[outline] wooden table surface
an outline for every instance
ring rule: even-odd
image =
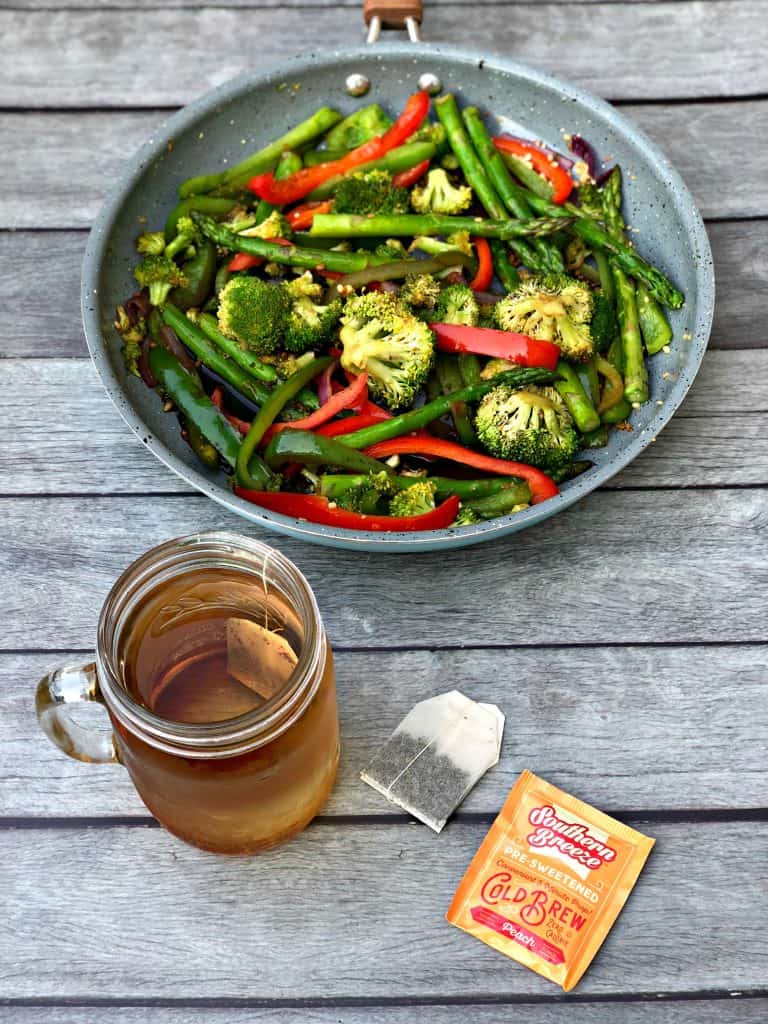
[[[322,818],[293,843],[259,858],[235,861],[202,854],[167,836],[147,815],[122,769],[76,764],[54,750],[37,730],[32,713],[33,686],[46,667],[91,651],[99,606],[118,572],[145,548],[175,535],[213,527],[258,532],[191,491],[138,445],[109,403],[87,358],[78,311],[78,275],[87,229],[123,160],[170,110],[243,70],[325,41],[359,42],[362,32],[357,0],[207,0],[4,0],[0,5],[0,314],[1,394],[0,697],[0,1024],[296,1022],[390,1024],[525,1021],[537,1024],[759,1022],[768,1018],[766,749],[768,450],[768,330],[765,313],[768,231],[766,6],[758,0],[475,3],[472,16],[451,0],[427,8],[426,37],[513,55],[611,98],[664,148],[681,170],[708,221],[718,276],[718,304],[710,352],[686,403],[656,444],[608,486],[539,528],[491,545],[428,557],[360,557],[270,537],[303,568],[315,588],[337,656],[344,755],[339,784]],[[512,782],[525,766],[658,838],[657,846],[625,911],[580,987],[570,996],[443,922],[453,890]],[[440,838],[392,809],[356,778],[371,751],[415,701],[453,686],[501,705],[508,717],[503,755]]]

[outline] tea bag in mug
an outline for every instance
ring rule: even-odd
[[[456,690],[419,702],[406,716],[361,774],[362,780],[437,832],[441,831],[450,816],[485,772],[498,762],[504,725],[504,716],[495,705],[474,702]]]

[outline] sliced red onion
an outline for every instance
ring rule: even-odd
[[[602,171],[596,179],[596,184],[600,187],[602,187],[610,176],[612,172],[613,168],[612,167]]]
[[[394,281],[382,281],[381,284],[381,290],[384,292],[389,292],[394,294],[398,294],[400,289],[398,284]]]
[[[587,167],[589,176],[594,180],[597,176],[597,166],[598,162],[596,154],[590,143],[577,133],[571,136],[569,143],[569,148],[574,155],[579,159],[584,161]]]
[[[192,370],[195,366],[195,360],[181,342],[172,328],[167,325],[163,325],[159,332],[164,345],[172,353],[187,370]]]
[[[474,293],[475,297],[479,305],[496,305],[503,297],[503,295],[489,292],[480,291]]]
[[[319,377],[317,387],[318,399],[321,406],[326,404],[332,396],[332,389],[331,382],[333,374],[338,366],[338,361],[334,360],[322,373]]]
[[[153,388],[157,386],[157,381],[153,373],[149,364],[149,353],[151,346],[151,339],[145,338],[142,342],[140,348],[140,355],[137,363],[137,367],[141,377],[146,386]]]
[[[144,292],[137,292],[128,299],[124,304],[124,308],[129,319],[132,325],[137,323],[140,318],[148,318],[152,310],[148,297]]]

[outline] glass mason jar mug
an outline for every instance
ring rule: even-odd
[[[258,541],[226,533],[207,533],[176,539],[151,550],[131,565],[115,583],[101,611],[95,664],[60,667],[40,681],[35,702],[42,729],[67,754],[85,762],[124,764],[144,803],[164,827],[189,843],[218,853],[249,854],[281,842],[306,826],[324,804],[333,786],[339,758],[339,736],[332,656],[312,591],[300,571],[280,553]],[[88,729],[78,722],[72,706],[94,701],[104,704],[111,720],[112,732]]]

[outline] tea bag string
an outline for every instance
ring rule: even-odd
[[[439,734],[437,732],[411,759],[392,780],[387,788],[386,793],[389,794],[393,788],[400,779],[413,765],[439,738]],[[462,715],[449,730],[445,738],[449,743],[455,736],[461,727],[462,723],[466,720],[466,716]]]

